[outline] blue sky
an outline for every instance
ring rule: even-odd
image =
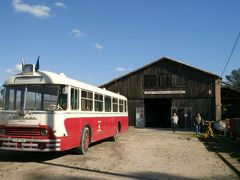
[[[164,56],[172,58],[215,74],[220,76],[240,30],[240,0],[203,0],[199,1],[193,0],[108,0],[63,0],[59,1],[49,0],[1,0],[0,5],[0,83],[3,83],[5,78],[16,72],[20,67],[22,57],[26,63],[35,63],[40,55],[40,69],[63,73],[72,78],[96,85],[102,84],[145,65]],[[240,68],[240,42],[238,44],[223,77],[229,75],[233,69]]]

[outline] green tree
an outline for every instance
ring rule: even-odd
[[[232,86],[232,87],[236,88],[240,88],[240,68],[237,69],[232,71],[230,75],[228,76],[226,76],[226,78],[228,81]]]

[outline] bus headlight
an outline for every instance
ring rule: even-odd
[[[6,134],[6,130],[2,128],[0,130],[0,135],[5,135]]]
[[[48,134],[48,130],[46,129],[42,129],[41,128],[40,133],[42,136],[47,136]]]

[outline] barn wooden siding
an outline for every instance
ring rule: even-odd
[[[111,91],[120,93],[128,98],[129,121],[129,125],[135,125],[135,111],[136,107],[144,107],[144,99],[171,99],[172,107],[178,107],[191,108],[193,117],[198,112],[202,113],[205,119],[210,120],[221,119],[221,111],[220,88],[219,77],[210,73],[198,69],[171,59],[164,57],[157,61],[143,67],[126,75],[101,86]],[[145,94],[144,91],[185,91],[185,93],[179,94]]]

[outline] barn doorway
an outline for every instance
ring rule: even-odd
[[[166,128],[170,128],[171,126],[171,120],[170,122],[171,114],[171,99],[146,99],[144,100],[145,114],[145,119],[146,127],[151,127]]]

